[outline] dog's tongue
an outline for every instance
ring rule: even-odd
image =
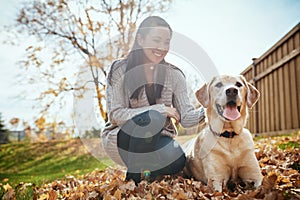
[[[226,106],[225,110],[224,108],[223,116],[228,119],[230,120],[234,120],[233,121],[238,119],[241,115],[240,115],[239,111],[238,111],[236,106]]]

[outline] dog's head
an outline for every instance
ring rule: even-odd
[[[251,108],[257,101],[259,97],[259,92],[254,86],[247,82],[243,76],[230,76],[224,75],[215,77],[207,84],[202,87],[196,92],[196,96],[200,103],[207,109],[207,113],[208,123],[214,131],[218,132],[229,131],[233,131],[239,134],[244,126],[245,126],[248,113],[248,108]]]

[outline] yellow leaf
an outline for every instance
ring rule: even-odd
[[[103,199],[106,200],[111,200],[112,198],[110,194],[106,194]]]
[[[281,177],[280,182],[285,183],[290,183],[290,180],[286,178],[282,178]]]
[[[123,199],[122,198],[122,194],[121,190],[117,189],[114,194],[114,197],[118,199],[119,200]]]
[[[8,182],[10,180],[7,178],[5,178],[1,181],[4,182]]]
[[[283,189],[289,188],[293,188],[293,184],[291,183],[287,183],[283,185],[278,186]]]
[[[49,194],[42,193],[44,194],[40,195],[40,198],[39,196],[38,200],[42,200],[49,199]]]
[[[12,188],[7,182],[7,184],[3,186],[4,190],[6,191],[12,189]]]

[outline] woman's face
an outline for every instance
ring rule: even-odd
[[[150,62],[156,64],[160,63],[164,58],[168,52],[170,45],[171,34],[169,29],[165,27],[156,27],[154,28],[150,28],[149,32],[143,37],[140,35],[138,35],[138,42],[141,47],[142,47],[145,54],[148,60],[145,62]]]

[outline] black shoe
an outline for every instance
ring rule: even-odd
[[[125,180],[130,181],[128,180],[133,180],[134,181],[136,186],[141,182],[141,174],[139,173],[132,173],[128,172],[127,171]]]

